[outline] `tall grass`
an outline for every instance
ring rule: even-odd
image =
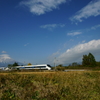
[[[39,72],[35,72],[30,74],[16,73],[6,74],[4,75],[0,74],[0,100],[100,100],[100,73],[98,72]]]

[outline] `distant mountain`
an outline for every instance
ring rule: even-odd
[[[14,64],[16,61],[18,64],[19,65],[23,65],[23,63],[21,63],[11,58],[8,54],[4,53],[0,55],[0,67],[7,67],[9,63],[10,64]]]
[[[24,63],[18,62],[12,59],[7,59],[0,61],[0,67],[7,67],[9,63],[10,64],[14,64],[16,62],[20,65],[24,65],[22,64]]]

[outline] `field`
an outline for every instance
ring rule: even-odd
[[[85,71],[81,72],[18,72],[4,73],[0,73],[0,100],[100,100],[100,72],[98,71]]]

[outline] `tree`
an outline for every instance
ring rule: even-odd
[[[90,53],[88,54],[89,64],[91,66],[96,66],[96,61],[94,56]]]
[[[100,61],[95,63],[97,64],[96,65],[99,67],[100,67]]]
[[[30,63],[28,63],[28,66],[33,65]]]
[[[13,65],[13,67],[18,66],[19,66],[17,62],[16,61]]]
[[[72,65],[73,66],[78,66],[78,63],[77,62],[73,62]]]
[[[96,66],[96,63],[95,58],[92,53],[87,54],[89,55],[83,55],[83,57],[82,61],[83,59],[82,64],[84,66],[88,66],[92,67]]]
[[[12,64],[8,64],[8,68],[12,68],[13,65]]]
[[[83,57],[82,61],[83,59],[82,64],[83,66],[87,66],[89,63],[88,56],[87,55],[83,55]]]

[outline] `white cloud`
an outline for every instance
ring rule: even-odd
[[[95,32],[96,29],[100,29],[100,24],[96,25],[86,29],[84,29],[86,32],[94,30]]]
[[[55,57],[61,53],[58,51],[54,53],[53,52],[52,57]]]
[[[96,54],[100,55],[100,39],[98,40],[92,40],[87,43],[84,43],[77,45],[74,47],[67,50],[65,50],[67,51],[63,53],[58,56],[57,59],[58,60],[57,63],[60,64],[67,64],[77,61],[82,61],[82,57],[85,53],[86,54],[90,52],[93,53],[94,57]]]
[[[100,15],[100,0],[92,0],[89,4],[77,12],[76,15],[75,15],[69,19],[72,21],[76,21],[74,20],[81,22],[82,22],[84,17],[86,19],[91,16],[96,16]]]
[[[29,45],[29,43],[27,43],[23,46],[25,46]]]
[[[47,25],[43,25],[39,27],[42,28],[51,30],[57,27],[61,27],[61,28],[65,26],[65,24],[45,24]]]
[[[100,24],[92,27],[90,28],[93,30],[94,30],[98,28],[100,28]]]
[[[45,28],[50,29],[58,27],[57,26],[57,24],[49,24],[40,26],[41,28]]]
[[[67,33],[67,35],[74,36],[81,34],[83,33],[81,32],[69,32],[71,33]]]
[[[12,58],[7,54],[1,54],[0,57],[0,62],[4,62],[8,60],[12,60]]]
[[[31,13],[39,15],[44,14],[47,12],[54,10],[52,9],[57,9],[59,5],[66,2],[66,0],[26,0],[27,1],[25,1],[20,2],[20,5],[23,6],[23,5],[29,8]],[[67,0],[67,1],[71,1],[69,0]]]
[[[85,43],[87,41],[83,40],[82,43]]]
[[[6,51],[2,51],[2,53],[8,53]]]

